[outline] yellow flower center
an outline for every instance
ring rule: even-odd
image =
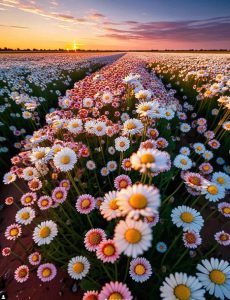
[[[218,176],[217,181],[219,184],[224,184],[225,182],[225,181],[223,177],[219,177]]]
[[[191,213],[187,212],[183,212],[180,217],[183,222],[187,223],[191,223],[193,220],[193,215]]]
[[[88,240],[91,245],[97,245],[101,242],[101,238],[100,234],[96,233],[97,232],[93,232],[89,235]]]
[[[74,263],[73,267],[73,271],[78,274],[83,272],[84,268],[84,264],[80,262],[75,262],[77,263]]]
[[[26,196],[28,197],[25,197],[24,201],[27,203],[28,203],[32,202],[33,198],[30,196]]]
[[[41,206],[45,206],[44,207],[48,205],[48,200],[42,200],[41,202]]]
[[[206,166],[203,166],[204,171],[208,171],[209,170],[209,166],[208,165],[204,165]]]
[[[224,284],[226,280],[226,276],[225,275],[222,271],[218,270],[212,270],[209,275],[210,280],[214,283],[220,285]]]
[[[126,180],[121,180],[119,184],[120,188],[126,188],[127,186],[128,185]]]
[[[51,232],[50,228],[48,226],[44,226],[46,227],[41,228],[39,234],[39,235],[41,238],[45,238],[49,236]]]
[[[61,199],[63,196],[63,192],[59,191],[55,194],[55,196],[57,199]]]
[[[144,266],[141,264],[137,264],[139,265],[136,265],[134,270],[137,275],[143,275],[144,274],[146,270]]]
[[[72,127],[75,128],[79,127],[78,126],[78,123],[72,123]]]
[[[224,213],[226,214],[230,214],[230,207],[224,207],[223,210]]]
[[[15,236],[18,235],[19,231],[17,228],[14,228],[10,230],[10,234],[11,236]]]
[[[123,296],[119,293],[117,292],[112,293],[109,297],[108,300],[123,300]]]
[[[51,269],[49,268],[44,268],[42,271],[42,276],[45,277],[45,278],[50,276],[51,274]]]
[[[137,126],[133,123],[128,123],[127,125],[127,129],[130,130],[137,128],[135,127]]]
[[[43,152],[37,152],[36,154],[35,152],[35,157],[38,159],[42,159],[45,155],[45,153]]]
[[[125,233],[125,238],[127,242],[131,244],[135,244],[139,242],[141,240],[142,236],[141,232],[138,230],[134,228],[129,228],[131,229],[127,229]]]
[[[84,208],[88,208],[90,205],[91,201],[88,199],[84,199],[81,203],[81,207]]]
[[[113,199],[110,201],[109,208],[113,210],[114,210],[118,209],[117,200],[118,199]]]
[[[142,110],[146,112],[146,111],[150,110],[151,107],[148,105],[144,105],[142,108]]]
[[[32,260],[33,262],[37,262],[39,258],[37,254],[36,254],[32,256]]]
[[[60,162],[63,164],[69,164],[70,162],[70,157],[66,155],[62,157],[61,156]]]
[[[144,195],[140,194],[136,194],[132,195],[129,199],[129,204],[130,204],[132,208],[137,209],[142,209],[146,207],[147,206],[147,202],[148,202],[146,197]]]
[[[110,245],[106,245],[103,249],[103,253],[107,256],[111,256],[114,255],[115,251],[115,247],[113,245],[109,244]]]
[[[208,186],[207,190],[209,194],[214,195],[216,195],[218,192],[218,188],[216,186],[212,185]]]
[[[220,236],[220,240],[223,241],[227,241],[229,238],[227,234],[221,234]]]
[[[181,285],[177,285],[174,290],[174,295],[175,295],[177,299],[182,300],[189,300],[191,295],[191,293],[190,288],[189,288],[185,285],[183,284],[179,284]]]
[[[180,161],[182,165],[187,165],[187,160],[185,159],[181,159]]]
[[[28,176],[32,176],[33,175],[33,171],[31,170],[30,170],[27,172]]]
[[[22,269],[18,272],[18,276],[21,278],[22,278],[26,277],[27,273],[27,270],[26,269]]]
[[[186,241],[190,244],[192,244],[196,242],[196,238],[194,234],[190,233],[186,233],[185,235]]]
[[[142,154],[140,161],[141,159],[141,163],[145,164],[149,163],[153,163],[155,160],[154,156],[151,154],[144,154],[143,156]]]
[[[25,220],[29,219],[30,215],[29,212],[22,212],[21,215],[20,215],[23,220]]]

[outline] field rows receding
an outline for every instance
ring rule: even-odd
[[[2,87],[4,128],[2,135],[7,139],[10,150],[15,141],[6,128],[15,125],[17,131],[26,128],[20,135],[20,152],[11,158],[12,165],[4,176],[4,185],[1,190],[5,203],[1,213],[1,231],[0,242],[3,256],[0,271],[9,299],[49,299],[111,299],[177,299],[182,300],[197,299],[230,299],[230,267],[229,262],[230,228],[229,224],[230,208],[229,200],[230,178],[229,152],[230,108],[230,56],[218,54],[159,54],[145,52],[87,58],[76,65],[72,60],[66,64],[66,56],[52,58],[53,62],[44,70],[38,57],[34,63],[28,59],[29,68],[35,64],[36,74],[32,79],[26,72],[20,76],[20,67],[16,68],[15,79],[11,79],[11,70],[0,71],[0,80]],[[26,118],[12,118],[6,108],[9,104],[23,114],[30,107],[36,105],[29,119],[37,127],[33,130]],[[73,88],[67,90],[65,97],[50,91],[69,84],[88,72],[97,71],[75,83]],[[21,96],[24,92],[30,94],[29,98]],[[14,65],[9,56],[9,68]],[[23,93],[14,94],[14,88]],[[36,86],[40,88],[36,95]],[[76,73],[78,77],[70,77]]]

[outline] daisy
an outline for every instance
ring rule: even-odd
[[[167,170],[170,158],[169,159],[169,154],[166,152],[160,151],[156,149],[142,149],[137,151],[137,153],[133,153],[130,159],[132,166],[135,170],[139,170],[142,174],[149,170],[152,172],[156,172],[160,171],[161,172],[165,170]]]
[[[159,220],[159,213],[156,213],[150,216],[145,217],[144,220],[147,224],[151,227],[155,226],[158,222]]]
[[[88,162],[87,160],[86,166],[88,170],[94,170],[96,167],[96,165],[94,161],[90,160]]]
[[[83,107],[84,107],[88,108],[93,107],[94,101],[90,98],[84,98],[83,101]]]
[[[157,129],[153,128],[148,128],[147,133],[146,135],[151,139],[156,139],[159,135],[159,133]]]
[[[35,217],[35,212],[32,208],[28,207],[23,207],[25,208],[20,209],[16,214],[15,218],[16,222],[21,224],[26,225],[30,224]]]
[[[2,256],[6,257],[10,255],[11,253],[11,248],[10,247],[6,247],[2,249]]]
[[[52,194],[52,197],[53,201],[59,203],[59,204],[62,203],[66,200],[67,196],[67,190],[65,188],[61,187],[57,187],[53,190]]]
[[[109,263],[107,262],[113,263],[119,258],[119,254],[118,249],[116,245],[113,240],[109,239],[110,240],[105,240],[100,243],[97,248],[96,257],[105,263]]]
[[[20,266],[16,269],[14,273],[14,277],[16,281],[22,283],[28,280],[29,276],[29,269],[27,265],[22,265]]]
[[[52,280],[56,276],[57,272],[57,270],[54,264],[50,263],[45,263],[40,265],[37,270],[37,275],[39,279],[43,282],[48,282]]]
[[[202,260],[200,264],[197,265],[197,267],[198,273],[196,274],[199,280],[203,286],[208,292],[210,295],[214,295],[216,298],[223,299],[230,299],[230,266],[228,262],[223,260],[220,260],[216,258],[211,258],[210,260],[206,259]]]
[[[79,197],[78,198],[76,202],[76,207],[77,211],[81,213],[82,214],[89,214],[95,207],[95,198],[88,194],[84,194]]]
[[[216,139],[213,139],[209,141],[208,144],[211,148],[216,149],[218,149],[220,146],[219,140],[218,142]]]
[[[229,234],[224,231],[219,231],[221,232],[217,232],[214,237],[217,242],[221,245],[225,246],[229,246],[230,244],[230,234]]]
[[[64,172],[65,172],[69,171],[73,169],[75,164],[77,161],[77,157],[75,152],[71,149],[67,147],[64,147],[55,155],[53,160],[55,167],[59,169]]]
[[[83,256],[76,256],[69,261],[68,266],[68,273],[72,279],[79,280],[85,277],[89,271],[90,267],[90,264],[87,258]]]
[[[192,160],[185,155],[180,154],[175,157],[174,162],[173,162],[176,167],[181,169],[183,170],[187,170],[191,168],[192,166]]]
[[[30,264],[35,266],[40,264],[41,260],[41,254],[38,252],[34,252],[30,254],[28,258],[28,259],[30,263]]]
[[[227,121],[223,123],[222,126],[224,130],[229,131],[230,129],[230,121]]]
[[[224,198],[225,196],[225,191],[224,187],[217,184],[213,182],[209,182],[209,184],[201,190],[201,193],[205,195],[205,198],[212,202],[217,202],[219,200]]]
[[[151,265],[149,261],[143,257],[139,257],[134,259],[130,262],[129,273],[131,278],[136,282],[141,282],[141,283],[146,281],[151,277],[152,273],[152,269]]]
[[[181,147],[180,149],[180,153],[183,155],[189,156],[190,154],[190,149],[187,147]]]
[[[137,119],[133,119],[135,118],[131,119],[130,119],[124,122],[123,127],[124,134],[128,134],[133,135],[139,133],[141,133],[143,129],[144,126],[143,125],[141,121]]]
[[[98,300],[98,291],[91,290],[93,291],[88,291],[84,293],[82,300]]]
[[[143,102],[139,104],[138,103],[136,110],[137,114],[141,115],[139,116],[142,117],[151,117],[153,110],[153,109],[155,106],[153,102]]]
[[[106,283],[103,287],[99,295],[98,296],[98,300],[103,300],[107,299],[114,300],[132,300],[133,298],[130,291],[125,283],[116,282],[112,282],[112,280],[110,283]]]
[[[98,245],[106,239],[106,235],[104,230],[97,228],[89,230],[86,234],[84,240],[84,244],[87,250],[93,252],[91,251],[96,251],[98,247]]]
[[[128,188],[127,187],[132,185],[132,182],[129,176],[125,175],[120,175],[116,177],[114,181],[114,186],[118,191],[124,188]]]
[[[50,221],[45,221],[40,223],[39,225],[35,227],[33,234],[33,239],[38,246],[46,244],[50,244],[51,242],[56,236],[58,232],[56,223],[52,222],[54,221],[48,220]]]
[[[21,200],[22,205],[26,206],[30,206],[34,204],[37,199],[37,197],[36,193],[30,192],[25,194],[21,197],[20,202]]]
[[[208,182],[207,180],[202,177],[199,173],[187,172],[183,175],[184,182],[185,180],[185,184],[195,190],[199,191],[205,186],[207,186]]]
[[[101,121],[96,121],[94,125],[92,131],[93,129],[93,134],[94,134],[99,137],[100,137],[106,134],[106,123]]]
[[[74,134],[78,134],[82,132],[83,128],[83,124],[81,119],[73,118],[75,119],[72,119],[68,120],[67,128],[69,132],[70,132]]]
[[[195,153],[199,154],[203,154],[204,153],[206,149],[204,145],[205,144],[199,143],[195,143],[193,144],[193,148],[195,152]]]
[[[30,157],[31,162],[33,163],[37,162],[41,163],[45,163],[51,158],[52,154],[52,152],[50,148],[48,147],[38,147],[33,149],[31,154]]]
[[[230,176],[222,172],[215,172],[214,174],[213,172],[212,178],[212,182],[214,182],[219,185],[225,188],[226,189],[230,189]]]
[[[113,97],[113,95],[109,92],[104,92],[102,96],[102,101],[104,104],[108,104],[112,103]]]
[[[140,220],[136,221],[129,219],[124,220],[126,221],[122,220],[116,225],[115,230],[114,241],[117,246],[120,253],[122,252],[126,255],[135,258],[139,255],[141,255],[151,247],[152,236],[152,232],[150,228],[147,224]]]
[[[126,137],[119,137],[115,139],[115,149],[120,152],[125,152],[128,148],[129,150],[130,144],[130,140]]]
[[[152,216],[155,212],[156,214],[160,205],[160,197],[159,190],[153,186],[149,186],[140,184],[136,184],[125,189],[123,189],[117,193],[117,204],[123,215],[127,215],[132,218],[132,217],[137,218],[141,215],[146,217],[147,216]]]
[[[23,173],[22,175],[25,180],[29,181],[37,177],[39,177],[39,174],[36,168],[32,167],[27,167],[23,169]]]
[[[180,126],[180,130],[184,133],[186,133],[190,131],[191,130],[191,126],[187,123],[182,123]]]
[[[4,201],[6,205],[10,206],[11,205],[14,203],[14,198],[12,197],[8,197],[4,199],[6,200]]]
[[[16,223],[11,225],[6,228],[5,235],[6,239],[11,240],[15,240],[19,237],[21,236],[22,230],[20,225]]]
[[[158,242],[156,245],[156,250],[160,253],[165,253],[167,251],[167,247],[166,243],[162,242]]]
[[[16,176],[13,172],[10,172],[6,173],[3,177],[3,183],[5,184],[9,184],[15,181],[16,180]]]
[[[213,168],[210,163],[203,163],[199,166],[199,170],[204,174],[209,174],[213,172]]]
[[[100,172],[103,177],[107,176],[109,173],[109,171],[107,167],[103,167],[103,169],[102,167]]]
[[[160,288],[161,295],[160,293],[160,295],[163,300],[187,300],[191,299],[196,300],[205,300],[205,291],[202,287],[202,285],[199,281],[195,276],[189,276],[185,273],[177,273],[177,272],[174,274],[170,274],[167,278],[166,276],[165,280]]]
[[[203,158],[208,161],[212,159],[214,155],[213,154],[211,151],[207,150],[206,149],[202,155]]]
[[[28,186],[30,189],[30,190],[34,192],[35,191],[37,191],[41,189],[42,188],[42,184],[41,180],[37,179],[39,178],[36,178],[32,179],[32,180],[28,182]]]
[[[143,89],[141,90],[136,93],[135,92],[135,97],[139,100],[145,100],[145,101],[150,99],[152,95],[152,92],[149,90],[145,90]]]
[[[71,187],[70,181],[66,179],[62,180],[59,184],[59,186],[63,188],[68,191]]]
[[[199,233],[194,231],[187,231],[183,233],[183,241],[186,248],[189,248],[194,249],[198,247],[200,244],[201,246],[202,240]]]
[[[106,193],[104,197],[104,201],[101,203],[100,207],[100,211],[102,215],[105,219],[109,221],[115,218],[120,217],[122,213],[121,212],[117,203],[117,192],[115,191],[110,192]]]
[[[221,215],[222,214],[226,217],[230,217],[230,203],[224,202],[218,204],[218,209],[220,213],[221,211]]]
[[[42,196],[37,200],[37,204],[38,206],[41,210],[45,210],[48,209],[52,206],[53,202],[52,198],[48,196]]]
[[[178,227],[182,227],[183,229],[183,231],[192,231],[199,232],[203,226],[204,222],[203,218],[202,217],[198,211],[194,209],[184,205],[180,206],[179,206],[173,209],[171,214],[172,222]]]
[[[116,161],[109,161],[107,164],[107,169],[111,172],[115,171],[117,169],[117,165]]]
[[[126,171],[131,171],[132,167],[131,169],[131,162],[129,158],[125,158],[127,159],[123,159],[122,162],[121,167]]]

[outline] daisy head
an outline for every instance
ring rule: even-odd
[[[69,171],[73,169],[75,164],[77,161],[77,157],[75,152],[71,149],[67,147],[64,147],[55,155],[53,161],[56,168],[61,170],[61,171],[65,172]]]
[[[52,194],[52,197],[53,201],[59,203],[59,204],[62,203],[66,200],[67,196],[67,190],[65,188],[61,187],[57,187],[53,190]]]
[[[57,270],[54,264],[50,263],[45,263],[40,265],[37,270],[37,275],[39,279],[43,282],[48,282],[55,278],[56,274],[57,274]]]
[[[151,227],[153,227],[158,223],[159,219],[159,213],[157,212],[158,213],[154,213],[153,215],[145,217],[144,219],[144,223],[145,222]]]
[[[205,295],[205,291],[202,286],[202,285],[199,281],[195,276],[190,276],[184,273],[177,273],[173,274],[170,274],[167,278],[166,276],[165,280],[160,288],[161,295],[160,293],[160,295],[163,300],[173,299],[182,300],[197,299],[201,300],[205,300],[204,293]]]
[[[200,169],[201,173],[205,174],[209,174],[213,172],[213,168],[211,164],[209,163],[202,163],[199,167],[199,171]]]
[[[203,226],[204,222],[203,218],[202,217],[198,211],[194,209],[184,205],[180,206],[179,206],[173,209],[171,214],[172,222],[178,227],[182,227],[183,229],[183,231],[192,231],[199,232]]]
[[[16,269],[14,273],[14,277],[17,282],[22,283],[28,280],[29,276],[29,269],[27,265],[22,265],[20,266]]]
[[[201,245],[202,240],[199,233],[194,231],[187,231],[183,233],[183,241],[186,248],[189,248],[194,249],[198,247],[200,245]]]
[[[31,223],[35,217],[35,212],[32,208],[28,207],[23,207],[25,208],[20,209],[16,214],[15,218],[16,222],[24,225],[27,225]]]
[[[76,208],[79,213],[84,214],[88,214],[94,209],[96,204],[95,202],[95,198],[88,194],[84,194],[79,197],[78,198],[76,202]]]
[[[70,181],[67,179],[63,179],[59,184],[59,186],[67,190],[68,191],[71,187]]]
[[[156,245],[156,250],[160,253],[165,253],[167,251],[167,247],[166,243],[162,242],[158,242]]]
[[[114,300],[123,300],[125,299],[132,300],[133,298],[130,291],[125,283],[121,283],[116,281],[117,282],[114,282],[106,283],[102,289],[98,296],[98,300],[103,300],[107,299]]]
[[[213,173],[212,177],[212,181],[221,186],[225,188],[226,189],[230,189],[230,176],[223,172],[217,172]]]
[[[88,273],[90,268],[90,264],[87,258],[83,256],[76,256],[69,261],[68,266],[68,273],[70,277],[76,280],[79,280],[85,277]]]
[[[34,204],[37,199],[37,197],[36,193],[32,192],[30,192],[25,194],[21,197],[21,199],[20,200],[23,206],[30,206]]]
[[[192,160],[185,155],[181,154],[180,154],[176,156],[174,160],[174,165],[178,168],[182,170],[187,170],[191,168],[192,166]]]
[[[126,137],[119,137],[115,139],[115,149],[120,152],[124,152],[128,149],[129,149],[130,144],[130,140]]]
[[[230,234],[224,231],[219,231],[221,232],[217,232],[214,237],[217,242],[221,245],[225,246],[229,246],[230,244]]]
[[[52,222],[54,221],[48,220],[50,221],[45,221],[40,223],[39,225],[35,227],[33,234],[33,239],[38,246],[46,244],[50,244],[51,242],[56,236],[58,232],[56,223]]]
[[[10,247],[6,247],[2,249],[2,256],[6,257],[10,255],[11,253],[11,248]]]
[[[40,264],[41,260],[41,254],[38,252],[34,252],[30,254],[28,258],[28,259],[30,263],[30,264],[35,266]]]
[[[13,172],[10,172],[6,173],[3,177],[3,183],[5,184],[9,184],[15,181],[16,180],[16,176]]]
[[[226,217],[230,217],[230,203],[226,202],[222,202],[218,204],[218,209],[220,213]]]
[[[122,220],[116,225],[115,230],[114,240],[118,248],[119,252],[123,252],[125,255],[130,256],[135,258],[139,255],[143,254],[146,251],[151,247],[152,236],[152,232],[150,228],[147,224],[140,220],[136,221],[129,219],[124,220],[126,221]]]
[[[200,264],[197,265],[197,269],[198,271],[196,275],[205,289],[207,290],[210,295],[214,295],[216,298],[225,299],[229,299],[230,287],[229,289],[230,279],[230,266],[228,262],[223,260],[220,260],[216,258],[211,258],[210,260],[206,259],[202,260]]]
[[[225,191],[224,187],[217,184],[213,182],[210,182],[206,185],[208,186],[203,187],[202,191],[201,191],[205,196],[205,198],[212,202],[215,202],[219,200],[224,198],[225,196]]]
[[[120,175],[116,177],[114,181],[114,186],[118,191],[124,188],[128,188],[127,187],[132,185],[132,182],[129,176],[125,175]]]
[[[40,190],[42,187],[42,183],[40,179],[36,178],[32,179],[32,180],[28,182],[28,186],[30,189],[30,190],[34,192]]]
[[[40,209],[43,210],[49,209],[52,206],[53,202],[53,201],[51,197],[44,195],[46,196],[42,196],[37,200],[37,204]]]
[[[84,241],[85,246],[88,251],[96,251],[100,243],[104,241],[106,237],[105,231],[101,229],[97,228],[96,229],[92,229],[87,232],[85,236]]]
[[[132,168],[130,167],[132,166],[131,162],[129,158],[124,159],[122,161],[122,165],[121,165],[124,170],[127,171],[131,171]]]
[[[110,240],[105,240],[101,242],[98,246],[96,254],[98,259],[102,260],[105,263],[109,263],[107,262],[114,263],[119,257],[119,252],[117,247],[113,240],[109,239]]]
[[[130,262],[129,273],[131,278],[136,282],[141,282],[141,283],[146,281],[151,277],[152,273],[152,269],[151,265],[149,261],[143,257],[139,257],[134,259]]]
[[[141,121],[137,119],[130,119],[126,121],[125,121],[123,126],[124,126],[123,128],[124,134],[135,135],[133,134],[141,133],[143,129],[144,126],[143,125]]]
[[[20,225],[16,223],[11,225],[6,228],[5,235],[6,239],[11,240],[15,240],[19,237],[21,236],[22,230]]]
[[[109,221],[112,219],[119,217],[122,214],[117,202],[117,193],[116,191],[112,191],[105,194],[104,199],[100,206],[100,211],[104,218],[108,220]]]

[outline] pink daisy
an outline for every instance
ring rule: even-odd
[[[230,203],[224,202],[222,202],[218,204],[218,209],[220,213],[221,211],[221,215],[222,214],[226,217],[230,217]]]
[[[66,179],[65,179],[63,180],[59,183],[60,188],[61,187],[64,188],[68,191],[70,189],[71,185],[70,186],[70,181]]]
[[[126,284],[119,282],[113,282],[111,281],[110,283],[106,283],[102,289],[98,297],[98,300],[113,299],[117,299],[132,300],[133,298]]]
[[[85,236],[84,241],[85,246],[88,251],[96,251],[98,247],[99,244],[106,239],[106,235],[104,230],[97,228],[96,229],[92,229],[87,232]]]
[[[14,198],[12,197],[8,197],[6,198],[5,199],[5,204],[8,205],[8,206],[13,204],[14,202]]]
[[[117,190],[120,190],[124,188],[128,188],[127,187],[132,185],[132,182],[129,176],[125,175],[120,175],[116,177],[114,181],[114,185]]]
[[[229,246],[230,244],[230,234],[229,234],[224,231],[219,231],[221,232],[217,232],[214,236],[216,241],[221,245],[225,246]]]
[[[64,202],[66,200],[67,196],[67,190],[65,188],[61,187],[57,187],[53,190],[52,194],[52,198],[54,201],[55,202],[59,203],[59,204]]]
[[[122,168],[126,171],[131,171],[131,163],[129,158],[124,159],[122,161],[122,165],[121,163]]]
[[[42,188],[42,184],[41,180],[37,179],[39,178],[36,178],[32,179],[32,180],[28,182],[28,186],[30,189],[30,190],[34,192],[35,191],[37,191],[41,189]]]
[[[28,258],[30,264],[35,266],[40,264],[41,260],[41,254],[38,252],[34,252],[30,254]]]
[[[218,142],[216,139],[213,139],[209,141],[208,144],[211,148],[216,149],[218,149],[220,146],[219,140]]]
[[[53,201],[51,197],[47,196],[41,196],[38,200],[37,202],[38,206],[41,209],[39,210],[44,210],[49,209],[52,205]]]
[[[76,203],[76,207],[77,211],[83,214],[89,214],[95,207],[95,198],[88,194],[83,194],[77,199]]]
[[[30,192],[25,194],[21,197],[20,202],[21,200],[22,205],[27,206],[33,205],[37,199],[37,197],[36,193],[32,192]]]
[[[42,282],[48,282],[52,280],[56,275],[57,274],[57,270],[54,264],[49,263],[45,263],[45,264],[40,265],[37,270],[37,275]]]
[[[98,247],[97,250],[96,254],[98,259],[102,260],[105,264],[107,262],[113,263],[119,258],[119,254],[118,249],[113,240],[109,239],[111,240],[106,240],[101,242]]]
[[[27,265],[22,265],[20,266],[16,269],[14,273],[14,277],[16,281],[22,283],[26,281],[27,281],[27,280],[29,276],[29,269]]]
[[[22,230],[20,225],[16,223],[11,225],[6,228],[5,235],[6,239],[11,240],[15,240],[19,237],[21,236]]]
[[[11,248],[10,247],[6,247],[2,249],[2,256],[4,256],[5,257],[10,255],[11,253]]]
[[[149,261],[143,257],[139,257],[134,259],[130,262],[129,273],[132,279],[137,282],[141,282],[141,283],[148,280],[151,277],[152,273],[152,269],[151,265]]]
[[[94,290],[92,291],[88,291],[84,293],[82,300],[98,300],[98,291],[94,291]]]
[[[194,249],[198,247],[201,244],[202,240],[199,233],[197,232],[192,231],[188,231],[183,233],[183,241],[186,248],[190,248]]]
[[[204,174],[209,174],[213,172],[213,168],[211,164],[209,163],[203,163],[199,166],[199,170]]]

